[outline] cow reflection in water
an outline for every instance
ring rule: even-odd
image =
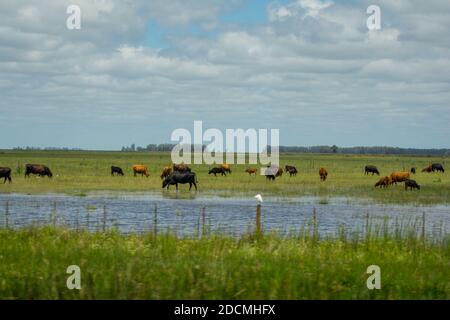
[[[173,192],[170,190],[163,189],[162,193],[161,194],[162,198],[166,200],[195,200],[199,197],[199,193],[195,191],[187,192]]]

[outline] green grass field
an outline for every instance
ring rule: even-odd
[[[113,230],[102,232],[73,231],[63,228],[41,227],[43,228],[0,229],[0,299],[450,299],[450,239],[447,234],[441,239],[424,239],[416,232],[378,232],[363,239],[344,232],[326,239],[308,231],[286,237],[270,234],[259,236],[248,234],[239,239],[210,233],[203,237],[181,238],[167,234],[137,234],[125,235]],[[363,156],[300,154],[281,154],[281,165],[295,165],[299,170],[297,177],[284,176],[274,181],[268,181],[262,176],[249,176],[244,171],[248,165],[233,165],[232,174],[226,177],[207,176],[209,165],[191,165],[198,175],[200,193],[228,196],[253,195],[260,192],[264,196],[344,196],[399,203],[450,203],[450,178],[448,173],[421,173],[420,169],[432,162],[447,163],[447,158],[392,156]],[[161,191],[160,173],[163,167],[171,163],[169,153],[77,152],[19,152],[5,151],[0,154],[0,166],[10,166],[13,171],[13,184],[0,184],[0,193],[66,193],[81,196],[93,191],[113,191],[136,192]],[[413,177],[423,188],[419,191],[405,191],[402,185],[382,190],[373,188],[378,176],[365,176],[363,170],[366,164],[376,165],[383,175],[399,170],[419,169]],[[38,163],[47,165],[53,170],[53,179],[33,177],[28,179],[23,178],[25,163]],[[81,267],[82,290],[69,290],[66,286],[68,265],[77,265]],[[382,290],[367,290],[368,265],[377,265],[381,267]],[[133,177],[131,169],[132,164],[146,164],[150,170],[151,177]],[[110,177],[110,165],[121,166],[125,171],[126,177]],[[326,167],[330,174],[327,182],[321,182],[318,173],[319,167]],[[180,195],[189,195],[188,186],[180,186]]]
[[[378,236],[360,240],[342,235],[336,239],[319,239],[306,234],[290,238],[282,238],[275,235],[256,237],[249,235],[240,239],[217,236],[210,236],[199,239],[181,239],[168,235],[121,235],[115,232],[98,233],[76,232],[63,229],[44,228],[16,231],[0,229],[0,299],[7,299],[450,299],[450,238],[435,242],[423,242],[421,238],[414,235],[398,237],[394,235]],[[66,270],[69,265],[78,265],[81,269],[81,290],[69,290],[66,285],[67,275]],[[368,278],[367,269],[369,265],[378,265],[381,269],[381,290],[368,290],[366,283]]]
[[[223,177],[208,176],[209,165],[191,165],[192,169],[197,173],[199,182],[199,192],[226,196],[259,193],[268,196],[346,196],[372,199],[383,202],[412,203],[450,203],[450,176],[447,171],[443,173],[421,173],[420,170],[431,162],[439,162],[446,165],[448,157],[378,156],[303,154],[281,154],[280,164],[284,167],[285,164],[295,165],[299,171],[297,177],[284,176],[274,181],[268,181],[262,176],[251,177],[243,171],[248,167],[258,167],[254,165],[233,165],[231,175]],[[13,173],[13,184],[0,185],[0,192],[41,193],[53,192],[83,195],[91,191],[161,191],[160,173],[163,167],[171,163],[169,153],[80,152],[44,151],[2,151],[0,155],[0,166],[12,167]],[[394,171],[404,170],[408,171],[412,167],[417,167],[418,173],[412,177],[422,186],[422,190],[406,192],[401,185],[383,190],[375,189],[374,185],[379,177],[365,176],[363,172],[366,164],[376,165],[381,172],[381,176],[387,175]],[[24,167],[25,163],[36,163],[48,165],[54,173],[54,179],[40,178],[24,179]],[[150,178],[133,177],[131,169],[132,164],[144,164],[149,167],[151,174]],[[110,177],[110,165],[117,165],[124,169],[126,177]],[[330,172],[327,182],[320,182],[318,173],[319,167],[325,167]],[[187,192],[188,186],[181,186],[181,193]]]

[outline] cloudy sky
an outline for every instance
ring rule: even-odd
[[[94,149],[119,149],[122,145],[170,142],[171,131],[180,128],[193,129],[193,120],[203,120],[204,128],[278,128],[282,145],[382,145],[406,147],[450,147],[450,0],[347,1],[313,0],[272,1],[262,0],[70,0],[0,1],[0,148],[19,146],[64,146]],[[372,3],[381,7],[381,30],[368,31],[366,9]],[[81,30],[68,30],[66,7],[76,3],[81,9]]]

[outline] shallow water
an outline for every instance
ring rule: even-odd
[[[200,235],[204,232],[218,232],[231,235],[241,235],[255,230],[256,202],[253,197],[219,197],[188,193],[162,192],[164,193],[93,193],[83,197],[58,194],[38,195],[12,194],[0,194],[0,225],[17,228],[32,225],[65,225],[75,229],[101,230],[116,227],[123,233],[152,231],[165,232],[169,230],[181,236],[191,236]],[[425,232],[431,237],[440,237],[449,233],[450,221],[450,205],[407,205],[385,204],[348,198],[288,197],[290,198],[265,197],[261,211],[261,221],[264,232],[276,231],[282,234],[295,233],[311,225],[314,211],[320,236],[334,235],[341,229],[353,232],[362,232],[365,228],[369,216],[370,225],[381,225],[386,221],[391,225],[415,225],[419,233],[424,214],[425,216]]]

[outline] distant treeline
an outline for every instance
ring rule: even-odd
[[[278,151],[285,153],[323,153],[352,154],[356,154],[403,155],[422,155],[439,156],[450,155],[450,149],[430,149],[408,148],[390,147],[382,146],[366,147],[362,146],[352,147],[339,147],[334,145],[332,146],[312,146],[308,147],[294,146],[280,146]],[[170,144],[150,144],[145,147],[136,146],[133,144],[128,147],[122,147],[121,151],[134,151],[138,152],[149,151],[171,151],[176,144]],[[206,149],[206,145],[202,145],[202,150]],[[271,149],[269,145],[268,149],[269,153]],[[192,150],[195,148],[192,144]]]
[[[84,149],[78,148],[60,147],[46,147],[40,148],[42,147],[35,147],[27,146],[25,147],[14,147],[13,150],[20,151],[41,151],[39,150],[48,151],[81,151]]]
[[[341,154],[394,155],[409,155],[450,156],[450,149],[430,149],[408,148],[390,147],[382,146],[366,147],[362,146],[352,147],[338,147],[334,145],[332,146],[311,146],[307,147],[297,146],[280,146],[279,151],[283,153],[319,153],[330,154],[334,153]],[[144,147],[133,144],[129,146],[125,146],[121,148],[121,151],[128,152],[170,152],[174,148],[176,144],[165,143],[163,144],[150,144]],[[41,150],[46,151],[82,151],[84,150],[79,148],[59,147],[35,147],[28,146],[24,147],[16,147],[12,150],[25,151],[37,151]],[[206,150],[206,145],[201,145],[202,150]],[[194,145],[191,145],[191,150],[194,151]],[[267,148],[270,153],[270,146]]]
[[[450,149],[426,149],[410,148],[388,147],[382,146],[366,147],[362,146],[352,147],[323,146],[300,147],[296,146],[280,146],[279,148],[279,152],[301,153],[327,153],[350,154],[354,154],[397,155],[428,155],[435,156],[450,155]]]
[[[171,144],[165,143],[167,144],[150,144],[145,147],[137,146],[133,144],[130,146],[125,146],[121,148],[121,151],[130,152],[134,152],[134,151],[138,152],[151,151],[172,151],[172,149],[177,145],[175,144]],[[206,147],[206,145],[201,145],[203,151]],[[195,145],[191,145],[191,148],[193,152]]]

